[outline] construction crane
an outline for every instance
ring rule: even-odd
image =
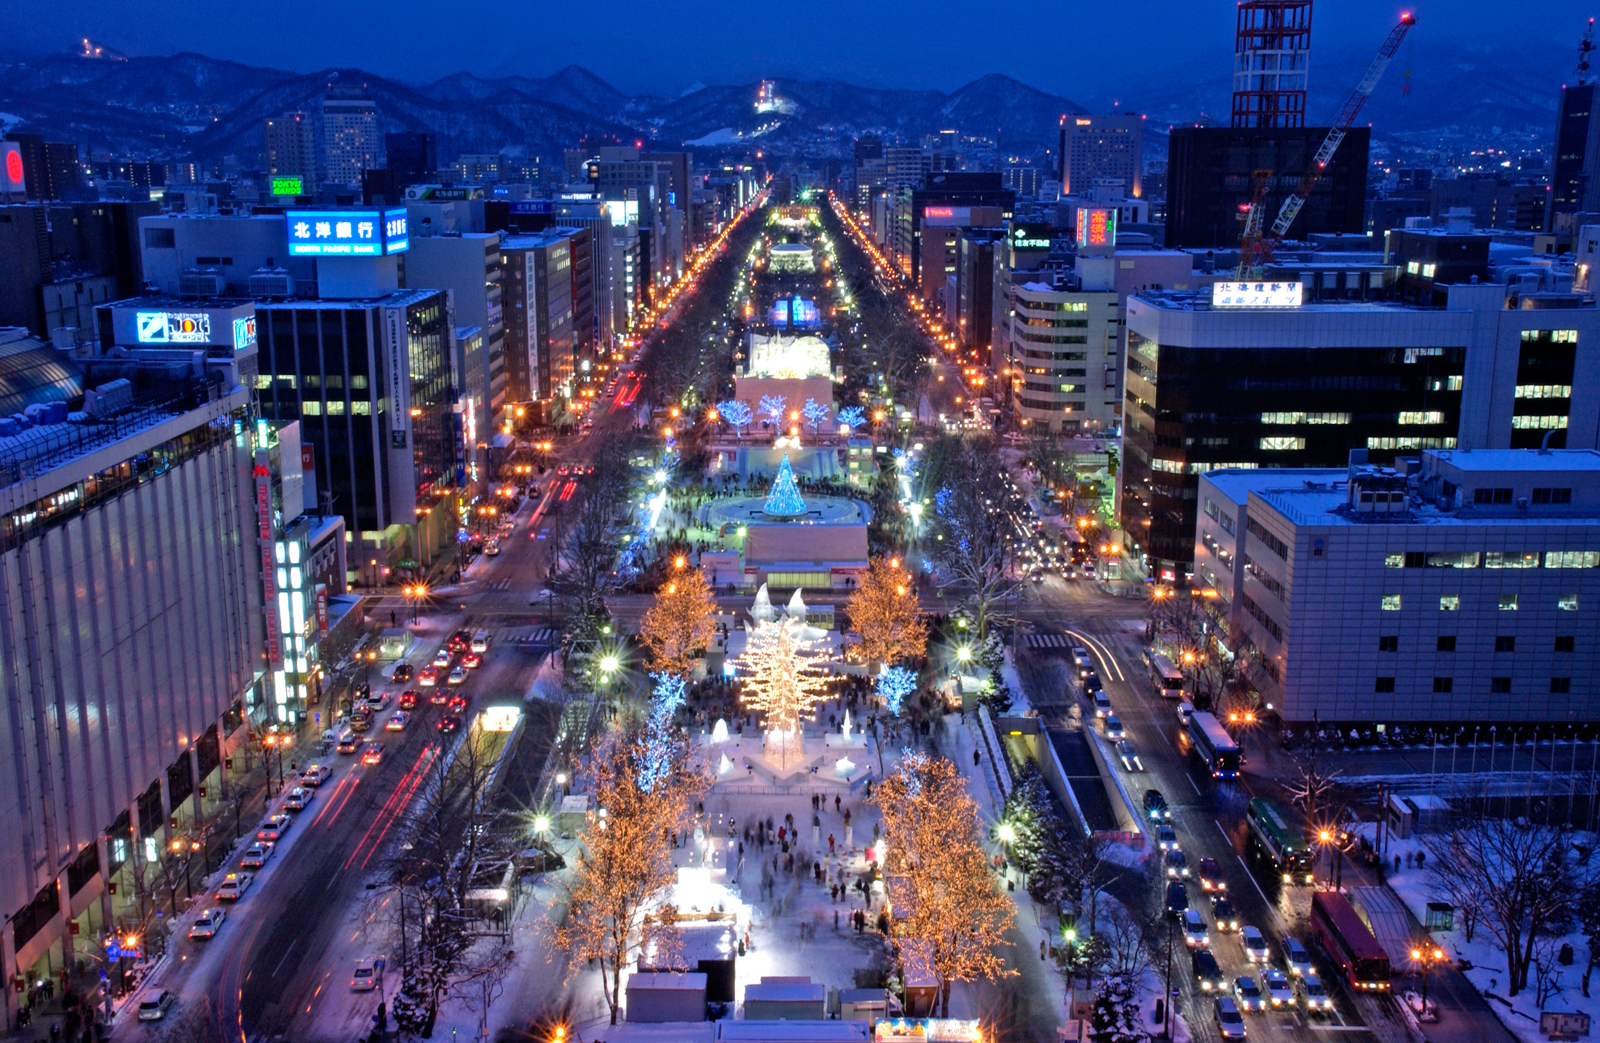
[[[1284,237],[1309,195],[1323,175],[1335,152],[1416,20],[1412,13],[1402,13],[1399,23],[1391,30],[1366,73],[1347,99],[1295,191],[1284,202],[1265,240],[1268,244]]]
[[[1243,210],[1243,227],[1238,263],[1235,275],[1236,280],[1243,281],[1254,272],[1259,272],[1270,254],[1270,245],[1263,237],[1265,195],[1273,173],[1272,169],[1258,169],[1253,172],[1254,186],[1250,203]]]

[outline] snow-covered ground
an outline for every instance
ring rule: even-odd
[[[1504,950],[1486,924],[1479,924],[1470,943],[1458,923],[1456,930],[1430,932],[1451,960],[1471,962],[1464,974],[1476,989],[1490,997],[1489,1004],[1511,1033],[1527,1043],[1545,1043],[1546,1036],[1539,1031],[1539,1009],[1531,973],[1529,988],[1510,998]],[[1403,901],[1419,924],[1425,923],[1427,902],[1444,900],[1436,891],[1433,874],[1426,860],[1434,856],[1427,854],[1422,868],[1415,867],[1415,854],[1425,846],[1415,835],[1409,840],[1389,838],[1386,883]],[[1573,945],[1574,961],[1571,966],[1559,968],[1558,987],[1546,1003],[1544,1010],[1586,1013],[1600,1024],[1600,989],[1592,997],[1584,998],[1580,986],[1588,949],[1581,931],[1575,930],[1561,940]],[[1357,829],[1372,839],[1376,826],[1368,822]],[[1394,873],[1393,856],[1400,855],[1401,869]]]

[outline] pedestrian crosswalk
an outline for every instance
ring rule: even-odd
[[[499,580],[497,581],[492,581],[484,585],[482,589],[489,591],[500,592],[509,590],[512,584],[510,580]]]
[[[551,645],[557,640],[557,631],[547,627],[535,627],[522,626],[501,628],[497,635],[497,639],[501,641],[516,644]]]
[[[1069,638],[1063,635],[1055,634],[1031,634],[1027,636],[1027,647],[1038,649],[1058,649],[1065,650],[1071,648],[1071,642]]]

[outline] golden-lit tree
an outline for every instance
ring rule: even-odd
[[[862,636],[861,654],[873,674],[880,665],[890,665],[922,657],[926,651],[927,629],[910,575],[899,564],[898,559],[891,561],[880,557],[873,560],[868,574],[850,596],[847,606],[851,627]]]
[[[924,963],[939,985],[942,1013],[947,1016],[951,984],[957,981],[992,980],[1017,973],[997,951],[1015,920],[1013,905],[998,888],[987,855],[980,842],[977,806],[966,793],[964,779],[950,760],[908,753],[873,794],[883,813],[885,853],[884,861],[896,914],[894,929],[903,949]]]
[[[674,932],[670,916],[647,922],[646,914],[677,878],[668,839],[705,785],[702,777],[690,769],[682,749],[673,752],[671,765],[654,775],[648,789],[640,785],[648,766],[660,755],[640,733],[608,739],[594,755],[589,793],[594,811],[582,835],[566,893],[566,917],[552,930],[557,947],[568,956],[568,978],[589,961],[598,960],[612,1024],[617,1024],[620,1005],[621,970],[649,948],[672,948]]]
[[[650,653],[650,669],[654,672],[664,672],[688,677],[696,651],[702,650],[712,635],[716,605],[710,584],[702,570],[696,569],[675,573],[658,591],[654,603],[641,619],[640,636]]]
[[[818,704],[828,698],[828,675],[821,665],[820,641],[808,636],[804,620],[781,614],[776,621],[761,621],[749,632],[745,650],[735,661],[741,685],[741,700],[748,709],[764,713],[766,730],[782,733],[780,740],[783,764],[787,765],[789,739],[797,734],[802,720],[810,718]]]

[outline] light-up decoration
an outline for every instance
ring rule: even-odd
[[[787,453],[781,459],[779,469],[770,492],[763,506],[763,510],[766,515],[774,517],[795,517],[806,513],[806,505],[798,490]]]
[[[137,341],[142,344],[207,344],[210,339],[210,315],[205,312],[161,312],[136,312]]]
[[[487,732],[505,733],[514,730],[522,714],[521,708],[512,706],[488,707],[479,713],[478,722],[480,729]]]
[[[917,689],[917,675],[915,671],[902,667],[885,665],[881,668],[875,680],[877,692],[891,713],[897,716],[901,713],[905,698]]]
[[[816,336],[808,335],[793,337],[767,337],[756,335],[751,338],[746,374],[751,377],[793,379],[832,376],[831,354],[828,344]]]
[[[274,196],[297,196],[303,193],[303,179],[296,176],[281,176],[270,178],[270,194]]]
[[[407,216],[405,208],[344,210],[290,210],[285,213],[290,256],[366,257],[392,255],[409,248]]]
[[[667,673],[652,673],[655,685],[651,699],[645,735],[646,752],[640,766],[639,787],[649,793],[656,783],[666,778],[682,745],[682,735],[675,722],[675,715],[685,700],[686,684],[683,677]]]
[[[1117,210],[1102,208],[1080,208],[1078,213],[1077,232],[1077,242],[1080,250],[1108,250],[1115,245]]]
[[[1298,308],[1304,303],[1303,283],[1297,282],[1217,282],[1212,285],[1212,307],[1217,308]]]

